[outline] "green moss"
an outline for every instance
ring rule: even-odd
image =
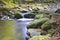
[[[38,28],[39,27],[47,21],[49,19],[37,19],[31,22],[26,26],[29,28]]]
[[[30,39],[31,40],[44,40],[50,38],[48,35],[43,36],[41,35],[39,36],[35,36]]]
[[[37,19],[43,18],[45,16],[42,14],[38,14],[34,17]]]
[[[12,8],[18,6],[18,4],[12,3],[15,1],[11,0],[10,1],[8,0],[2,0],[3,3],[7,5],[7,6]]]
[[[34,8],[36,9],[33,9],[32,13],[39,13],[39,9],[38,8]]]
[[[22,18],[22,15],[20,14],[15,14],[15,17],[14,18],[18,19]]]
[[[38,14],[34,17],[37,19],[48,18],[49,18],[49,15],[47,14]]]
[[[51,29],[51,26],[52,22],[53,21],[49,20],[46,22],[41,26],[42,30],[48,31],[47,30]]]

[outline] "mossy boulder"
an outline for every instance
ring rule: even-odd
[[[41,35],[39,36],[35,36],[29,39],[32,40],[47,40],[51,38],[52,37],[50,37],[47,35],[42,35],[44,36]]]
[[[39,9],[38,8],[34,8],[32,11],[32,13],[39,13]]]
[[[31,22],[26,26],[29,28],[36,28],[41,27],[42,23],[43,24],[48,20],[50,19],[37,19]]]
[[[20,14],[13,14],[15,15],[14,18],[18,19],[22,18],[22,15]]]
[[[37,19],[48,18],[49,18],[49,15],[45,14],[38,14],[34,17]]]
[[[42,14],[38,14],[34,17],[37,19],[43,18],[45,16]]]
[[[47,30],[51,29],[52,25],[51,27],[52,22],[53,21],[49,20],[45,22],[41,27],[42,30],[49,31]]]

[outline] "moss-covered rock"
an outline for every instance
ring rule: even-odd
[[[49,15],[45,14],[38,14],[34,17],[37,19],[48,18],[49,18]]]
[[[49,20],[46,22],[41,26],[42,30],[48,31],[47,30],[51,29],[52,25],[51,27],[52,22],[53,21]]]
[[[32,11],[32,13],[39,13],[39,9],[38,8],[34,8]]]
[[[48,20],[50,19],[37,19],[31,22],[26,26],[29,28],[36,28],[41,27],[42,23],[43,24]]]
[[[37,19],[43,18],[45,16],[42,14],[38,14],[34,17]]]
[[[35,36],[30,39],[31,40],[46,40],[51,38],[47,35],[43,36],[41,35],[39,36]]]
[[[20,14],[15,14],[15,17],[14,18],[18,19],[22,18],[22,15]]]

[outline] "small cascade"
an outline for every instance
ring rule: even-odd
[[[16,33],[15,31],[16,38],[15,36],[16,40],[27,40],[25,39],[27,35],[27,33],[26,35],[27,31],[27,23],[28,25],[31,21],[35,20],[33,19],[29,18],[31,19],[27,18],[25,18],[24,19],[24,15],[28,14],[30,13],[21,13],[21,14],[23,17],[23,18],[19,19],[16,21],[16,28],[15,26]],[[19,37],[18,35],[19,33]]]
[[[24,19],[24,15],[28,14],[30,13],[21,13],[21,14]]]

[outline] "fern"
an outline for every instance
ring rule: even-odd
[[[5,6],[14,7],[19,5],[12,3],[15,1],[11,0],[3,0],[1,1],[7,5]]]

